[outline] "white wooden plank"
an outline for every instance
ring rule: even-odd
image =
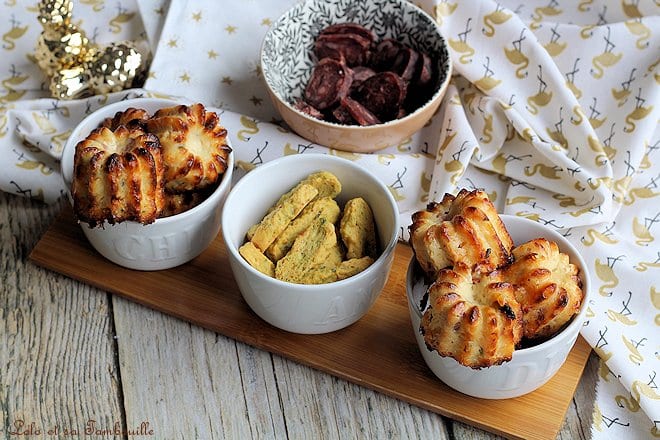
[[[563,440],[586,439],[591,439],[591,428],[596,395],[596,387],[599,364],[599,359],[595,352],[592,352],[588,361],[572,402],[568,409],[566,419],[559,433],[558,438]]]
[[[272,357],[270,353],[254,348],[242,343],[236,343],[237,350],[241,372],[242,386],[252,433],[252,438],[258,439],[271,438],[286,438],[286,429],[280,401],[278,386],[274,374]]]
[[[275,371],[282,399],[287,430],[291,438],[426,438],[444,439],[448,438],[443,418],[438,415],[352,383],[328,375],[279,357],[274,356]]]
[[[138,426],[147,420],[159,438],[178,439],[200,438],[207,439],[266,438],[281,436],[284,424],[273,420],[271,413],[277,415],[278,402],[269,353],[246,353],[246,346],[238,349],[235,341],[117,297],[113,301],[122,378],[127,426]],[[264,388],[269,389],[274,399],[266,399]],[[251,395],[247,400],[245,394]]]
[[[26,260],[30,251],[63,205],[48,206],[19,197],[0,192],[0,316],[0,416],[3,421],[5,435],[20,431],[40,432],[39,436],[54,438],[65,435],[65,431],[83,433],[93,419],[97,428],[114,430],[115,424],[123,430],[123,423],[117,367],[115,363],[112,324],[108,308],[108,296],[104,293],[38,267]],[[103,438],[122,438],[107,435]]]

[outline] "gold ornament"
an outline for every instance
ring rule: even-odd
[[[134,42],[127,41],[114,43],[101,47],[90,43],[83,30],[71,23],[73,4],[70,0],[42,0],[39,5],[39,20],[44,28],[37,41],[35,57],[39,66],[50,79],[50,89],[52,96],[61,99],[75,99],[96,94],[102,94],[119,91],[133,86],[135,81],[143,71],[145,58]]]
[[[39,13],[38,18],[42,25],[55,26],[68,26],[71,22],[73,3],[67,0],[55,0],[53,1],[42,1],[39,5]]]
[[[141,69],[142,56],[133,43],[128,41],[112,43],[102,49],[89,65],[90,81],[90,85],[95,92],[103,94],[120,91],[130,86]]]
[[[90,49],[89,42],[84,32],[80,30],[74,25],[71,24],[65,28],[45,29],[38,38],[35,56],[41,69],[49,76],[54,75],[58,70],[79,64],[89,56]]]
[[[56,98],[65,100],[92,95],[93,91],[90,86],[90,75],[85,65],[79,65],[73,67],[57,71],[51,78],[50,87],[51,95]]]

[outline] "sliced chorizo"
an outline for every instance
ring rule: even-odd
[[[397,54],[392,67],[392,71],[397,72],[404,81],[409,82],[413,79],[417,70],[417,64],[419,57],[419,53],[416,51],[408,47],[403,47]]]
[[[347,96],[352,82],[352,72],[346,65],[332,58],[322,58],[314,69],[304,92],[304,97],[308,104],[320,111],[327,109],[338,103],[342,97]]]
[[[401,49],[403,47],[401,43],[393,39],[384,39],[378,43],[375,47],[372,59],[372,64],[377,71],[384,71],[391,70],[398,53]]]
[[[421,52],[418,58],[416,72],[413,80],[408,85],[407,96],[404,105],[407,111],[413,111],[426,103],[432,94],[434,81],[434,74],[432,62],[429,56]]]
[[[335,122],[346,125],[351,125],[355,124],[355,122],[347,108],[342,105],[338,105],[332,112],[332,117],[334,118]]]
[[[354,100],[349,97],[346,97],[341,99],[341,107],[347,110],[350,115],[359,125],[364,126],[380,124],[381,122],[376,116],[360,103],[358,101]]]
[[[371,125],[406,116],[425,103],[432,94],[437,75],[433,61],[430,56],[392,38],[377,41],[376,34],[358,23],[337,23],[324,28],[315,41],[313,51],[319,60],[303,93],[303,99],[293,103],[294,108],[315,118],[333,121],[343,124]]]
[[[400,76],[392,72],[387,71],[378,73],[364,81],[355,93],[355,99],[382,121],[388,121],[397,117],[400,108],[406,96],[406,84]]]
[[[433,64],[431,58],[425,53],[421,52],[418,60],[418,64],[415,82],[418,87],[425,88],[431,84],[433,79]]]
[[[324,119],[324,115],[320,111],[309,104],[302,99],[297,99],[293,105],[294,108],[310,116],[317,119],[322,120]]]
[[[376,39],[375,34],[370,30],[363,26],[356,23],[340,23],[331,25],[325,28],[321,31],[321,35],[326,34],[354,34],[362,37],[368,39],[372,44]]]
[[[319,59],[327,57],[338,59],[338,54],[342,54],[348,66],[354,66],[367,64],[370,56],[370,49],[371,43],[368,39],[356,34],[322,34],[317,39],[314,46],[314,52]]]
[[[368,67],[364,66],[357,66],[352,68],[353,76],[353,81],[351,87],[351,93],[355,91],[360,85],[364,81],[377,73],[374,70]]]

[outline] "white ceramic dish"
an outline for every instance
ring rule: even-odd
[[[333,156],[318,154],[302,154],[280,158],[252,170],[238,182],[227,198],[222,217],[222,231],[233,273],[244,299],[256,314],[274,326],[295,333],[315,334],[331,332],[346,327],[361,318],[376,300],[386,282],[393,259],[399,228],[397,205],[387,187],[371,173],[350,161]],[[366,270],[352,277],[334,283],[315,285],[294,284],[266,276],[249,265],[238,252],[239,247],[244,243],[246,232],[251,225],[258,223],[278,198],[310,174],[321,169],[336,174],[342,185],[342,193],[336,198],[341,207],[350,198],[361,196],[368,202],[373,211],[382,252],[378,259]]]
[[[565,361],[576,340],[585,319],[589,299],[590,281],[585,262],[571,243],[557,232],[529,219],[507,215],[501,217],[515,244],[518,245],[535,238],[543,237],[558,244],[560,251],[567,254],[571,262],[579,267],[584,296],[579,314],[558,334],[539,345],[514,351],[511,361],[499,365],[477,370],[461,365],[451,357],[441,357],[437,352],[428,350],[419,329],[422,316],[420,302],[426,290],[414,256],[409,265],[406,284],[411,321],[418,345],[425,362],[437,377],[450,387],[465,394],[475,397],[491,399],[500,399],[516,397],[532,392],[546,383],[559,369]]]
[[[359,0],[312,0],[298,3],[273,23],[264,39],[261,50],[261,66],[267,89],[275,107],[289,126],[300,135],[316,143],[337,149],[365,153],[379,150],[398,143],[423,127],[433,115],[439,106],[450,79],[452,67],[447,43],[434,19],[408,0],[374,0],[367,2]],[[371,126],[343,125],[316,119],[293,108],[293,102],[300,97],[311,75],[315,59],[312,49],[316,38],[321,30],[329,25],[344,22],[360,23],[372,30],[379,39],[394,38],[419,51],[425,52],[432,58],[435,68],[439,73],[433,94],[425,104],[403,118]]]
[[[189,261],[197,256],[210,245],[219,232],[221,208],[230,188],[234,162],[234,152],[229,155],[228,166],[220,184],[210,196],[196,207],[177,215],[159,219],[150,224],[146,225],[131,221],[122,222],[114,225],[107,223],[95,228],[90,228],[87,224],[81,223],[82,230],[93,247],[108,260],[125,267],[138,270],[159,270],[174,267]],[[88,116],[74,129],[65,145],[61,161],[62,176],[66,187],[70,192],[73,175],[73,164],[76,144],[98,126],[102,120],[130,107],[146,109],[151,115],[158,109],[180,104],[181,102],[152,98],[139,98],[119,102],[105,106]]]

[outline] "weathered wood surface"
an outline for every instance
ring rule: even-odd
[[[116,422],[122,429],[124,419],[112,315],[110,311],[110,297],[106,293],[38,267],[28,261],[28,254],[60,209],[60,205],[48,207],[21,197],[11,196],[0,192],[0,413],[2,421],[2,436],[9,438],[25,438],[10,434],[20,432],[40,436],[30,438],[57,438],[65,435],[65,430],[83,432],[93,419],[98,427],[113,428]]]
[[[27,261],[27,255],[61,206],[47,207],[18,197],[0,194],[0,239],[2,244],[0,266],[0,384],[0,401],[5,437],[13,427],[12,423],[22,417],[43,427],[50,425],[82,428],[93,417],[101,427],[112,427],[117,421],[124,429],[139,430],[146,422],[156,438],[448,438],[493,439],[498,437],[273,355],[116,297],[109,298],[105,293],[39,268]],[[558,439],[588,439],[593,407],[597,361],[592,354]]]

